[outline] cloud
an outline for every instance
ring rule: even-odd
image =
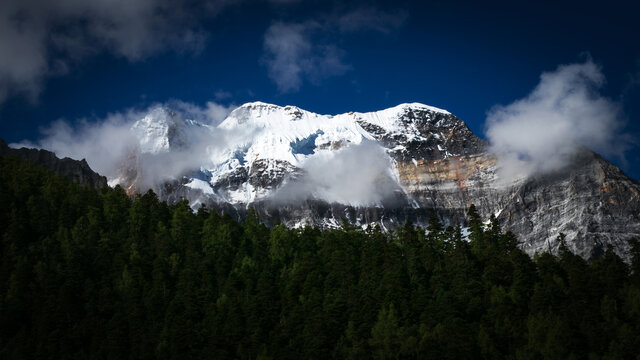
[[[33,147],[46,149],[55,152],[58,157],[69,157],[75,159],[86,159],[93,170],[103,175],[112,176],[116,173],[122,161],[129,152],[137,146],[137,141],[130,129],[133,123],[144,116],[144,112],[137,110],[129,110],[125,112],[111,114],[102,119],[92,121],[85,119],[78,120],[73,128],[67,121],[61,120],[55,121],[48,127],[41,129],[42,138],[34,143],[26,141],[16,144],[11,144],[12,147]]]
[[[207,35],[198,24],[202,17],[215,15],[225,7],[238,1],[230,0],[216,0],[203,3],[191,1],[149,0],[126,1],[122,0],[61,0],[57,1],[39,0],[9,0],[0,2],[0,104],[9,96],[20,94],[36,100],[46,77],[63,74],[76,62],[95,54],[106,52],[125,58],[130,61],[138,61],[162,51],[170,51],[197,53],[203,48]]]
[[[368,30],[372,30],[384,33],[389,33],[402,25],[408,17],[408,13],[402,10],[392,13],[384,12],[372,7],[365,7],[347,13],[341,16],[336,20],[337,24],[341,31],[348,32]]]
[[[201,123],[209,125],[216,126],[225,119],[230,112],[237,108],[236,104],[232,103],[228,105],[217,103],[213,101],[207,101],[203,107],[191,103],[178,100],[168,101],[167,105],[171,108],[176,110],[188,119],[195,120]]]
[[[218,101],[225,100],[226,100],[232,97],[232,95],[230,92],[222,90],[217,90],[214,94],[214,100]]]
[[[486,135],[491,144],[491,150],[499,156],[502,177],[525,176],[541,172],[547,172],[559,170],[566,166],[579,149],[587,147],[606,156],[616,156],[622,159],[627,145],[626,136],[619,134],[623,125],[621,105],[599,94],[599,90],[606,81],[600,67],[589,59],[583,63],[561,65],[555,71],[542,73],[538,84],[529,95],[506,106],[497,106],[489,111],[486,124]]]
[[[41,131],[42,137],[34,143],[25,142],[9,145],[13,147],[25,146],[48,149],[60,157],[85,158],[93,170],[105,176],[111,181],[141,193],[151,188],[161,193],[166,182],[197,173],[202,167],[210,169],[228,159],[230,149],[237,149],[249,139],[259,136],[260,128],[249,130],[245,127],[226,129],[217,127],[220,121],[219,111],[227,112],[231,107],[211,102],[199,105],[178,100],[173,100],[163,104],[155,104],[147,108],[127,110],[96,119],[80,119],[72,124],[60,119]],[[351,204],[355,206],[396,205],[402,191],[395,178],[391,159],[379,144],[371,140],[364,140],[358,144],[346,144],[339,150],[320,150],[308,157],[302,164],[302,176],[289,178],[270,198],[275,204],[294,202],[307,199],[321,199],[331,203]],[[170,151],[166,150],[162,136],[165,122],[179,125],[167,131],[170,135]],[[180,126],[190,120],[196,120],[201,126]]]
[[[268,69],[268,75],[277,85],[279,90],[284,93],[300,90],[304,76],[316,82],[329,77],[345,73],[349,68],[342,59],[342,52],[334,46],[325,44],[313,44],[311,40],[311,34],[321,28],[318,23],[312,22],[301,24],[288,24],[278,22],[270,26],[265,35],[264,46],[266,52],[265,59]]]
[[[346,51],[329,41],[331,38],[358,31],[374,31],[384,33],[388,33],[402,25],[408,15],[404,12],[386,13],[374,8],[362,8],[337,16],[328,16],[322,19],[297,23],[275,22],[267,30],[264,37],[264,51],[263,62],[266,64],[268,75],[276,84],[281,93],[297,92],[306,80],[316,85],[328,78],[341,75],[350,70],[351,66],[344,60]]]
[[[141,148],[144,137],[136,133],[135,123],[147,116],[165,116],[164,109],[171,107],[177,110],[175,121],[180,122],[186,119],[195,120],[206,125],[217,125],[220,121],[221,112],[227,112],[230,107],[209,102],[202,106],[175,100],[165,104],[157,104],[145,109],[132,109],[122,112],[110,114],[103,119],[83,119],[76,121],[73,127],[66,121],[60,120],[53,123],[49,127],[41,129],[42,138],[34,143],[26,141],[16,144],[11,144],[12,147],[33,147],[51,150],[58,156],[79,159],[85,158],[93,170],[112,180],[126,175],[126,168],[135,170],[133,176],[137,176],[137,187],[141,191],[151,188],[157,189],[157,186],[165,181],[178,178],[189,171],[197,171],[201,165],[207,165],[211,160],[211,154],[220,149],[227,148],[229,144],[243,140],[245,135],[212,127],[183,127],[188,132],[178,134],[185,143],[183,147],[172,148],[171,152],[148,153]]]
[[[307,199],[321,199],[331,203],[335,202],[357,206],[366,206],[382,204],[394,200],[394,195],[400,188],[390,171],[392,169],[391,160],[382,147],[373,141],[364,140],[362,143],[349,145],[335,151],[327,151],[319,152],[308,158],[303,165],[304,176],[286,183],[275,192],[272,199],[275,203],[291,203]]]

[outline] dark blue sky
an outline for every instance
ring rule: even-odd
[[[559,65],[582,62],[590,56],[607,78],[600,94],[621,104],[626,125],[622,130],[636,144],[640,136],[640,46],[639,3],[610,1],[592,5],[581,2],[492,2],[488,3],[436,1],[426,5],[419,2],[245,1],[214,1],[206,6],[193,2],[170,6],[159,0],[145,0],[146,8],[123,9],[124,17],[105,0],[107,8],[92,8],[81,11],[25,8],[18,3],[6,5],[5,14],[17,9],[34,16],[17,19],[20,27],[46,28],[30,37],[34,51],[12,51],[17,40],[10,32],[0,36],[0,65],[9,64],[0,74],[0,136],[9,142],[39,139],[39,129],[62,117],[73,124],[79,118],[101,119],[110,113],[176,100],[203,105],[209,100],[226,105],[258,100],[282,105],[291,104],[319,113],[378,110],[405,102],[420,102],[447,109],[465,121],[477,135],[483,137],[487,111],[496,105],[506,105],[529,94],[539,81],[542,72],[555,70]],[[635,144],[626,153],[626,163],[618,158],[610,158],[631,176],[640,180],[640,152]],[[109,13],[116,19],[128,19],[106,30],[98,25],[109,23]],[[17,17],[4,16],[0,21],[15,26]],[[44,61],[27,68],[34,56],[44,57]]]

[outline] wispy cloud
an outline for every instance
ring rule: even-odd
[[[185,118],[195,120],[201,123],[209,125],[216,126],[225,119],[230,112],[237,108],[237,105],[233,103],[229,104],[223,104],[212,101],[207,101],[203,107],[192,103],[179,100],[170,100],[167,104],[170,108],[174,109],[183,115]]]
[[[408,15],[404,12],[386,13],[374,8],[367,7],[348,12],[338,16],[328,16],[320,20],[311,20],[297,23],[275,22],[267,30],[264,37],[264,55],[263,60],[267,68],[268,75],[276,84],[281,93],[297,92],[306,80],[316,85],[328,78],[341,75],[350,70],[351,66],[345,61],[346,51],[330,41],[330,39],[358,31],[372,31],[384,33],[388,33],[402,25]]]
[[[9,145],[13,147],[33,147],[46,149],[55,152],[58,157],[69,157],[75,159],[86,159],[93,170],[110,177],[115,175],[122,161],[131,150],[137,146],[137,139],[131,129],[134,122],[144,117],[146,111],[131,109],[123,112],[111,114],[102,119],[80,119],[73,124],[62,119],[53,122],[47,127],[40,129],[41,137],[37,142],[24,141]]]
[[[233,95],[229,92],[224,90],[217,90],[214,94],[214,100],[218,101],[230,99],[232,96]]]
[[[269,76],[277,85],[279,90],[284,93],[300,90],[304,77],[316,82],[326,78],[344,73],[350,68],[343,60],[342,52],[333,45],[325,44],[313,44],[311,35],[316,31],[321,30],[321,25],[315,22],[309,22],[301,24],[290,24],[278,22],[270,26],[265,35],[264,46],[266,52],[265,57]]]
[[[363,7],[354,11],[348,12],[337,18],[336,22],[340,30],[344,32],[370,30],[377,31],[383,33],[389,33],[402,25],[408,17],[408,12],[401,10],[394,12],[385,12],[373,7]]]
[[[486,132],[493,151],[499,156],[503,177],[524,176],[539,172],[547,172],[562,169],[581,147],[586,147],[603,154],[622,158],[628,143],[620,131],[623,125],[623,118],[620,104],[601,95],[598,91],[605,82],[605,78],[598,65],[589,59],[583,63],[579,63],[559,66],[555,71],[542,73],[538,84],[529,95],[506,106],[497,106],[488,112]]]
[[[41,90],[43,82],[48,76],[58,75],[67,71],[74,63],[94,54],[106,52],[123,57],[131,61],[137,61],[162,51],[173,51],[197,53],[203,48],[207,35],[201,28],[198,20],[204,16],[212,16],[237,0],[216,0],[203,3],[188,1],[148,0],[125,1],[121,0],[63,0],[59,1],[37,0],[7,0],[0,2],[0,104],[10,95],[21,94],[35,100]]]

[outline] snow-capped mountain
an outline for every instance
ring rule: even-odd
[[[139,140],[139,148],[124,161],[119,176],[111,180],[111,184],[119,183],[132,192],[145,190],[143,184],[152,184],[161,198],[171,201],[187,198],[195,209],[201,205],[221,209],[241,218],[251,206],[268,223],[276,219],[292,227],[307,223],[322,226],[339,226],[344,218],[359,227],[376,222],[388,230],[407,221],[425,225],[433,213],[449,224],[463,223],[468,206],[473,203],[486,219],[492,214],[523,241],[522,248],[529,253],[558,248],[557,236],[562,231],[570,248],[586,258],[597,256],[605,244],[613,244],[624,257],[627,238],[640,236],[640,185],[607,161],[587,150],[580,151],[569,168],[557,173],[507,180],[498,178],[496,157],[487,151],[488,145],[472,133],[465,123],[447,111],[418,103],[403,104],[384,110],[366,113],[351,112],[337,115],[320,115],[295,107],[253,102],[238,107],[216,127],[186,119],[170,109],[157,108],[133,125],[132,130]],[[166,167],[168,176],[156,179],[147,179],[150,166]]]
[[[194,123],[185,121],[181,116],[171,109],[161,107],[157,107],[149,112],[145,117],[135,123],[132,130],[139,139],[140,146],[140,150],[145,153],[156,153],[167,152],[173,149],[187,146],[189,140],[187,136],[188,125],[193,125]]]

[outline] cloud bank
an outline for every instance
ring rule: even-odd
[[[234,4],[237,0],[215,0],[202,3],[195,1],[145,0],[128,1],[124,0],[60,0],[56,1],[40,0],[7,0],[0,3],[0,104],[9,96],[18,94],[26,95],[33,100],[37,98],[46,77],[65,73],[75,63],[89,56],[105,52],[136,62],[161,51],[172,51],[197,53],[203,48],[207,35],[198,24],[200,18],[215,15],[227,6]]]
[[[590,59],[582,63],[559,66],[555,71],[542,73],[538,84],[529,95],[506,106],[497,106],[489,111],[486,124],[486,135],[491,144],[491,150],[499,156],[502,177],[509,178],[527,176],[535,173],[555,171],[564,168],[580,148],[587,147],[606,156],[616,156],[622,158],[627,145],[626,138],[619,133],[623,125],[621,105],[601,95],[598,91],[606,81],[601,69]]]

